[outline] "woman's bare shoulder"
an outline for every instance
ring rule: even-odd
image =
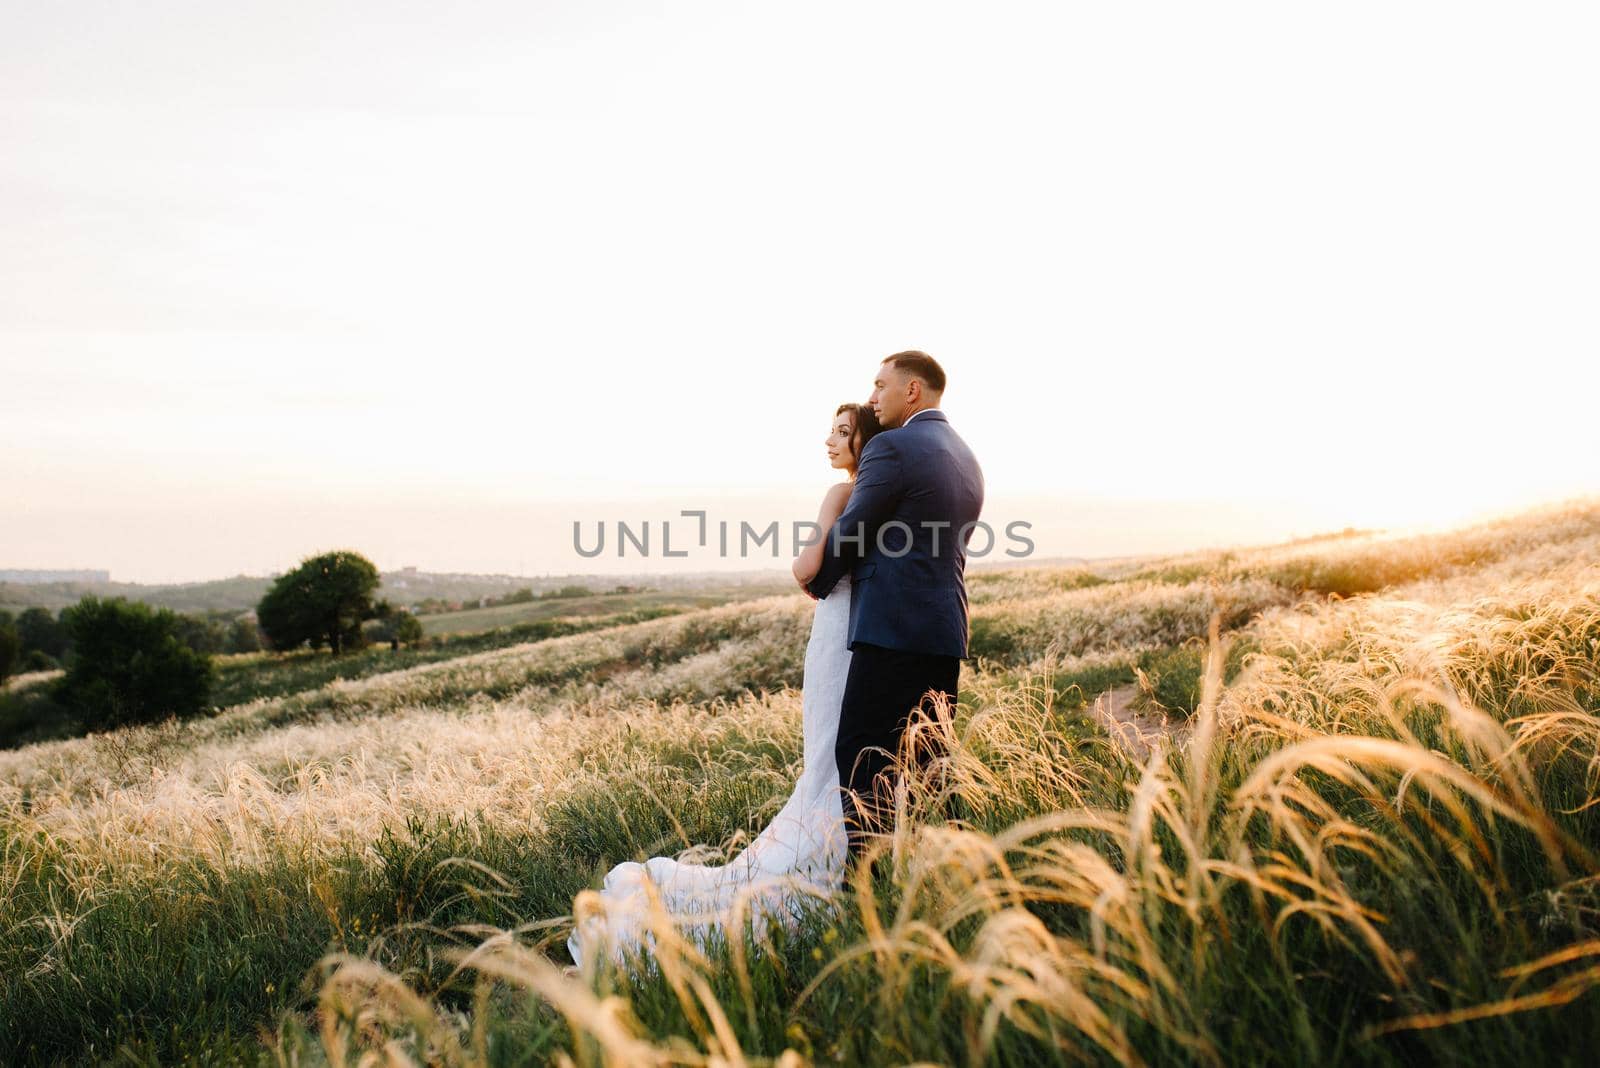
[[[830,522],[842,512],[846,506],[853,484],[849,482],[841,482],[829,486],[825,493],[819,508],[819,521],[825,523]]]

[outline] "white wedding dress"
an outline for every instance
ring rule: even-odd
[[[729,935],[726,925],[737,901],[744,900],[745,914],[756,919],[755,931],[763,931],[765,916],[792,926],[800,918],[802,905],[833,893],[843,878],[847,847],[834,749],[845,682],[852,654],[847,646],[851,579],[846,573],[827,597],[816,602],[803,670],[802,716],[804,741],[802,771],[793,791],[777,816],[727,865],[704,865],[663,857],[617,864],[606,876],[598,898],[604,907],[579,917],[567,947],[578,965],[608,948],[617,962],[625,961],[624,952],[656,944],[647,922],[650,908],[645,879],[652,881],[677,930],[702,945],[714,927]]]

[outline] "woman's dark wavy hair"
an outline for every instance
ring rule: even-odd
[[[883,429],[873,409],[869,406],[852,402],[847,402],[838,406],[835,415],[851,413],[854,430],[851,437],[851,445],[855,462],[859,464],[860,456],[868,441]]]

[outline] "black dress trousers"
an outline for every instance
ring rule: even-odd
[[[960,657],[910,652],[858,642],[853,649],[843,695],[835,749],[849,848],[848,870],[860,856],[865,832],[886,832],[892,828],[892,795],[887,777],[912,711],[920,706],[930,718],[938,719],[929,690],[945,695],[953,710],[957,695]],[[916,759],[921,766],[943,753],[943,734],[920,735]]]

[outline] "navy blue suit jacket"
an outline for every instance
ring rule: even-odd
[[[853,489],[846,508],[827,533],[821,567],[806,589],[824,598],[846,571],[852,575],[852,599],[848,632],[849,648],[861,642],[905,651],[966,658],[969,632],[967,595],[964,579],[966,548],[981,510],[984,492],[983,475],[973,454],[939,409],[928,409],[900,427],[879,432],[863,448]]]

